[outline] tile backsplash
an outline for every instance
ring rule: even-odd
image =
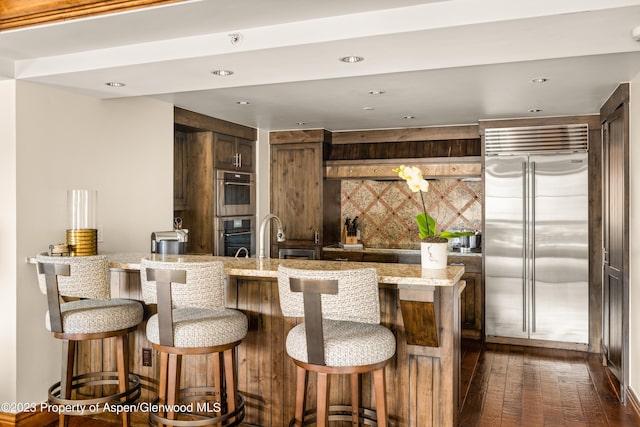
[[[343,221],[348,217],[352,219],[357,215],[362,243],[367,247],[417,248],[420,241],[415,216],[423,211],[419,193],[411,192],[405,181],[344,180],[341,184],[341,213]],[[423,194],[427,211],[436,220],[439,230],[471,229],[479,231],[482,227],[482,181],[464,181],[460,179],[439,179],[430,181],[429,191]]]

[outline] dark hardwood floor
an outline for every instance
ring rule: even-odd
[[[599,355],[579,352],[529,347],[486,344],[466,340],[463,345],[461,381],[463,405],[460,421],[461,427],[492,426],[615,426],[619,427],[640,426],[640,422],[630,409],[622,406],[609,385],[607,376]],[[116,416],[108,414],[95,418],[71,417],[70,427],[110,427],[119,425]],[[131,426],[136,427],[147,425],[146,414],[133,414]]]
[[[599,355],[580,352],[518,346],[471,343],[465,342],[462,365],[463,391],[470,371],[474,373],[463,396],[464,401],[460,422],[462,427],[492,426],[640,426],[640,419],[636,418],[631,409],[621,405],[609,384],[607,375]]]

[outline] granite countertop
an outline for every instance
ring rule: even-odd
[[[400,287],[411,287],[415,285],[440,286],[453,286],[459,281],[464,272],[464,266],[449,266],[445,269],[439,270],[422,270],[419,264],[412,265],[404,264],[364,262],[353,262],[295,259],[268,259],[223,257],[206,255],[164,255],[144,253],[105,253],[109,260],[109,264],[111,269],[140,270],[140,260],[144,257],[160,260],[188,262],[192,261],[217,260],[224,262],[225,274],[230,276],[247,277],[276,278],[278,266],[282,265],[293,268],[308,269],[343,270],[361,268],[376,268],[379,282],[385,284],[394,284]]]
[[[420,255],[420,248],[382,248],[366,247],[361,249],[347,248],[340,247],[339,245],[330,245],[322,248],[323,251],[332,251],[336,252],[340,251],[351,252],[359,252],[376,253],[393,254],[416,255]],[[482,257],[482,251],[473,249],[471,252],[462,252],[454,250],[450,250],[448,253],[449,256],[461,256]]]

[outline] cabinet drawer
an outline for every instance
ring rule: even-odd
[[[364,252],[362,261],[366,262],[370,262],[391,263],[398,263],[398,256],[395,254],[382,253],[378,253]]]
[[[324,251],[323,254],[323,259],[328,260],[341,261],[345,261],[358,262],[363,261],[363,252],[335,251]]]
[[[482,273],[482,256],[456,256],[448,255],[448,263],[451,264],[464,265],[466,273]]]

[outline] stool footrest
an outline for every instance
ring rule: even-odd
[[[330,405],[328,408],[328,421],[345,421],[351,423],[352,421],[352,407],[348,405]],[[358,416],[360,425],[373,426],[378,426],[376,411],[366,408],[360,407]],[[305,411],[302,426],[315,425],[317,421],[316,416],[317,409],[313,408]],[[295,424],[295,417],[293,417],[289,423],[289,427],[293,427]],[[382,427],[392,427],[390,420],[386,426],[379,426]]]
[[[151,404],[148,418],[149,424],[153,426],[162,425],[174,427],[192,427],[207,426],[217,424],[223,427],[230,427],[240,425],[245,415],[245,401],[243,396],[239,392],[237,395],[236,408],[233,412],[223,413],[215,418],[192,410],[197,409],[205,409],[206,412],[211,412],[212,407],[208,405],[212,397],[217,397],[216,402],[222,403],[225,399],[221,398],[219,391],[212,387],[193,387],[191,388],[181,389],[179,403],[172,409],[176,409],[175,416],[180,416],[184,418],[194,418],[192,419],[169,419],[159,414],[162,412],[152,410],[155,405],[161,406],[159,399],[155,399]],[[183,396],[188,393],[199,393],[195,395]],[[223,405],[220,409],[226,411]],[[200,407],[195,403],[200,403]]]
[[[60,413],[66,415],[81,415],[91,409],[92,412],[105,412],[108,408],[103,404],[124,405],[133,403],[141,395],[141,388],[140,379],[137,375],[130,373],[127,390],[124,392],[116,393],[94,398],[85,398],[69,399],[61,397],[61,382],[57,382],[48,389],[48,399],[49,403],[60,406]],[[101,371],[72,376],[71,391],[86,387],[91,387],[107,385],[118,386],[118,372]]]

